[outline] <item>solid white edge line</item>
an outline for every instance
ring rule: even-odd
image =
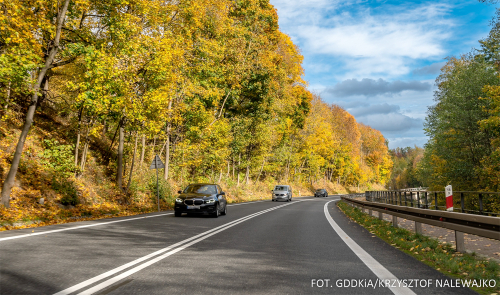
[[[94,224],[78,226],[55,230],[52,230],[21,235],[2,238],[0,238],[0,241],[10,240],[35,236],[53,233],[84,228],[92,227],[101,225],[105,225],[115,223],[129,221],[146,218],[150,218],[163,216],[167,215],[171,215],[174,213],[166,213],[164,214],[159,214],[151,216],[138,217],[115,221],[103,222]],[[228,204],[228,206],[242,205],[256,203],[260,202],[264,202],[265,200],[261,201],[255,201],[242,203],[232,204]]]
[[[115,223],[130,221],[140,219],[157,217],[161,216],[170,215],[174,213],[167,213],[165,214],[159,214],[151,216],[147,216],[131,218],[122,220],[111,221],[107,222],[96,223],[92,224],[66,228],[46,231],[27,234],[21,235],[2,238],[0,238],[0,241],[10,240],[15,239],[28,237],[47,234],[65,231],[84,228],[92,227],[101,225],[105,225]]]
[[[204,232],[197,235],[174,244],[168,247],[164,248],[152,253],[135,260],[97,276],[63,290],[56,293],[53,295],[65,295],[70,294],[87,286],[95,283],[106,278],[126,269],[134,265],[167,251],[205,235],[209,235],[207,237],[240,223],[257,216],[277,209],[282,207],[296,203],[301,202],[300,200],[296,202],[288,203],[260,211],[240,218],[212,229]],[[164,257],[165,254],[159,257],[163,257],[162,259],[173,254],[177,252],[173,252],[176,250],[171,250],[172,253]],[[96,286],[102,285],[110,280],[108,280]],[[182,246],[179,251],[187,247]],[[189,245],[193,245],[190,242]],[[158,259],[158,257],[154,259]],[[214,233],[212,232],[217,231]]]
[[[333,200],[328,202],[324,206],[324,212],[327,219],[332,227],[336,232],[339,236],[348,246],[361,260],[380,280],[391,280],[391,283],[399,279],[395,276],[381,264],[376,260],[347,235],[333,219],[330,214],[328,210],[328,203],[339,201],[337,200]],[[389,289],[396,295],[415,295],[415,293],[410,289],[406,287],[392,287],[392,283]]]

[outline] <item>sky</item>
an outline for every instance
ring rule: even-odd
[[[434,104],[435,81],[448,57],[459,56],[479,47],[478,40],[486,38],[491,28],[490,24],[495,14],[496,5],[480,3],[476,0],[449,1],[359,0],[269,0],[278,12],[280,30],[290,36],[304,57],[303,65],[309,90],[321,96],[326,102],[342,106],[359,121],[381,131],[389,143],[389,148],[415,146],[423,147],[427,140],[423,127],[428,107]]]

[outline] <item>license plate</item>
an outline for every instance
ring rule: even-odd
[[[200,206],[187,206],[187,209],[200,209]]]

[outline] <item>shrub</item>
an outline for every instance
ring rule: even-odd
[[[74,147],[73,145],[65,145],[61,144],[56,140],[45,139],[43,142],[45,148],[41,156],[41,163],[45,166],[54,171],[62,177],[68,178],[76,172],[76,168],[74,164],[74,157],[73,153]]]
[[[56,179],[54,178],[52,182],[52,187],[54,190],[62,195],[62,197],[60,201],[62,205],[71,205],[75,206],[79,203],[78,194],[77,188],[75,187],[74,183],[68,180],[62,178],[60,179]]]

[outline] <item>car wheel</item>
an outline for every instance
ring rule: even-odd
[[[226,215],[227,213],[227,203],[224,207],[224,211],[220,214],[222,215]]]
[[[182,212],[175,212],[175,217],[181,217],[182,216]]]
[[[220,214],[220,206],[218,203],[215,211],[213,214],[213,217],[216,218],[218,218]]]

